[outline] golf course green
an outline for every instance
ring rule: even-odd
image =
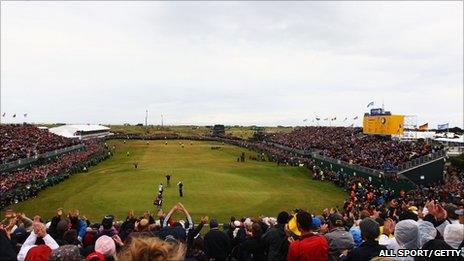
[[[167,212],[176,202],[182,202],[196,221],[205,215],[216,218],[221,222],[226,222],[232,216],[276,216],[280,211],[300,208],[319,213],[326,207],[341,206],[346,196],[345,192],[330,183],[311,180],[311,172],[303,167],[279,166],[272,162],[260,162],[247,159],[257,153],[235,146],[207,141],[168,140],[166,146],[165,141],[133,141],[111,140],[106,142],[109,147],[116,147],[114,156],[84,173],[75,174],[66,181],[40,192],[37,197],[10,207],[16,211],[25,212],[28,216],[39,215],[46,219],[53,216],[57,208],[63,207],[65,212],[77,209],[92,222],[99,222],[105,214],[114,214],[118,220],[124,219],[128,210],[134,210],[136,215],[142,215],[144,211],[156,212],[153,202],[160,182],[165,185],[163,210]],[[181,180],[184,185],[184,197],[179,197],[177,184]],[[237,162],[237,158],[243,151],[246,156],[246,162]],[[166,187],[166,174],[171,174],[171,187]],[[134,163],[138,163],[138,168],[134,169]],[[210,147],[221,147],[214,150]]]

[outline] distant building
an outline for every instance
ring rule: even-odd
[[[225,135],[225,127],[226,126],[217,124],[213,126],[212,131],[212,135]]]
[[[77,138],[83,140],[91,138],[102,138],[107,136],[114,135],[109,132],[110,128],[100,125],[92,125],[65,125],[57,127],[49,128],[49,132],[65,137],[70,138]]]

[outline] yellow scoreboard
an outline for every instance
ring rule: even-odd
[[[404,129],[404,115],[365,115],[363,119],[363,133],[366,134],[391,135],[403,135]]]

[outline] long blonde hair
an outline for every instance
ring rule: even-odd
[[[159,261],[184,260],[185,250],[185,246],[179,242],[178,244],[166,242],[154,237],[137,237],[132,239],[130,245],[120,253],[117,255],[116,260],[121,261]]]

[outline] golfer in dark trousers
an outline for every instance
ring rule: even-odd
[[[181,180],[177,185],[178,185],[179,189],[179,196],[182,197],[183,197],[183,184]]]

